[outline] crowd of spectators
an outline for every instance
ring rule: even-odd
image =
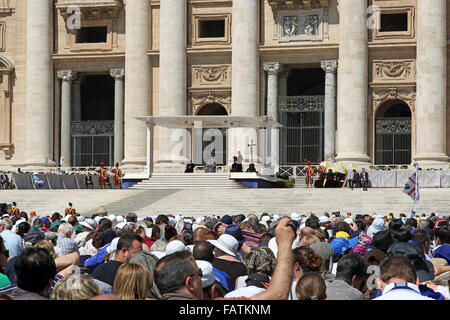
[[[450,300],[449,284],[450,274],[450,218],[436,215],[376,215],[325,213],[321,216],[293,213],[287,216],[265,213],[261,214],[187,217],[180,214],[139,217],[132,212],[122,216],[110,214],[103,208],[89,218],[76,213],[63,216],[56,212],[51,216],[40,216],[34,211],[2,216],[0,223],[0,300],[88,300],[92,299],[149,300],[353,300]]]

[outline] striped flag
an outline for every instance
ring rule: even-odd
[[[408,179],[403,190],[403,192],[409,195],[414,201],[414,203],[417,203],[420,199],[419,187],[418,182],[418,166],[416,163],[414,171]]]

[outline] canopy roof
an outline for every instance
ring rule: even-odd
[[[239,127],[244,128],[262,128],[271,127],[276,128],[283,127],[281,124],[273,120],[267,116],[192,116],[139,116],[133,118],[144,121],[149,125],[170,128],[194,128],[197,121],[202,123],[197,125],[203,128],[235,128]]]

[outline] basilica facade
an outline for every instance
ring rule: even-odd
[[[408,166],[417,162],[425,167],[448,168],[450,149],[448,67],[449,8],[445,0],[0,0],[0,168],[60,166],[65,167],[90,167],[119,162],[123,167],[143,168],[146,164],[147,150],[146,124],[135,117],[144,116],[269,116],[284,126],[271,132],[271,162],[275,167],[318,163],[323,160],[346,161],[363,165],[385,165]],[[265,130],[254,128],[223,128],[219,130],[221,150],[214,150],[218,164],[229,164],[239,151],[247,164],[254,155],[257,163],[264,163]],[[208,141],[197,142],[191,134],[177,134],[174,129],[156,127],[151,151],[155,166],[188,163],[194,150],[208,148]]]

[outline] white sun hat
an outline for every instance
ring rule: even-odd
[[[215,246],[215,247],[232,256],[237,257],[237,252],[239,245],[238,241],[231,235],[227,234],[223,234],[217,239],[219,240],[206,240],[209,242]]]

